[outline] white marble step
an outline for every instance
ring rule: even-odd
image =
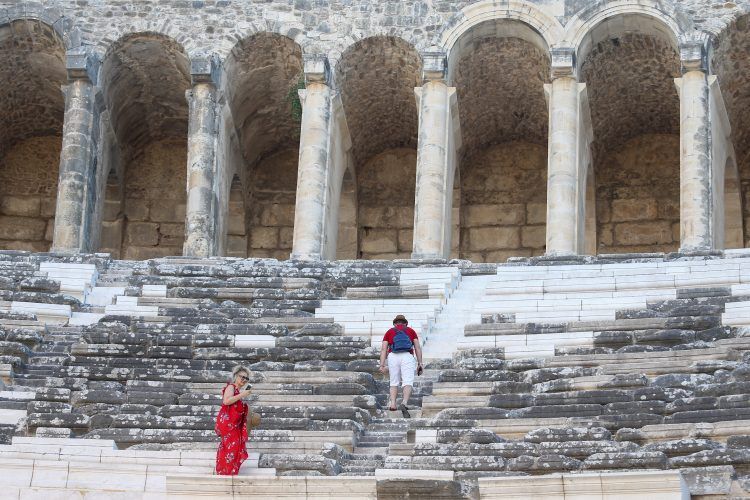
[[[594,332],[569,332],[554,334],[514,335],[501,335],[485,337],[467,337],[460,340],[458,344],[458,349],[492,348],[501,347],[505,349],[505,359],[511,359],[537,357],[548,357],[555,356],[555,347],[586,346],[593,346]]]
[[[95,284],[98,273],[95,265],[91,264],[57,263],[59,262],[41,262],[39,268],[40,272],[45,273],[48,279],[59,281],[61,286],[60,291],[63,293],[74,296],[80,300],[85,302],[87,294]]]
[[[725,304],[725,311],[722,315],[722,324],[729,326],[750,326],[750,301],[744,301],[742,302],[730,302]]]
[[[67,324],[68,321],[72,314],[71,306],[64,304],[50,304],[27,302],[14,301],[10,303],[10,312],[36,315],[37,319],[44,322],[54,324]]]
[[[596,300],[610,298],[619,298],[642,297],[651,300],[656,300],[660,298],[676,298],[676,289],[649,289],[618,291],[611,290],[601,291],[583,291],[560,293],[550,293],[540,292],[520,293],[498,297],[493,295],[495,291],[488,289],[482,300],[487,301],[501,300],[505,302],[514,302],[532,300],[564,300],[568,299],[581,300]]]
[[[315,312],[315,316],[330,318],[343,326],[346,335],[369,336],[373,345],[379,346],[382,336],[392,325],[393,318],[399,314],[405,315],[413,329],[414,327],[422,338],[428,335],[435,318],[459,281],[460,275],[458,268],[450,267],[440,267],[434,268],[425,267],[421,268],[406,268],[400,270],[400,285],[407,286],[415,285],[442,286],[446,295],[424,299],[394,298],[395,299],[381,298],[324,300]]]
[[[496,277],[492,276],[467,276],[462,279],[454,293],[436,317],[435,324],[424,338],[423,349],[423,355],[425,359],[432,359],[449,358],[457,348],[458,340],[463,337],[464,328],[466,324],[481,321],[481,314],[475,309],[485,291],[486,287]]]
[[[443,299],[436,298],[420,299],[398,298],[396,299],[342,299],[336,300],[328,299],[322,300],[320,310],[330,310],[354,308],[382,308],[394,309],[406,307],[431,306],[439,306],[445,302]]]
[[[68,325],[73,326],[85,326],[97,323],[106,315],[102,313],[93,313],[73,312],[71,317],[68,322]]]
[[[125,291],[125,287],[104,287],[94,286],[87,296],[86,303],[95,306],[107,306],[115,303],[115,299],[118,295],[122,295]]]

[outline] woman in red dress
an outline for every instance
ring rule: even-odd
[[[228,383],[223,390],[222,406],[217,417],[215,429],[221,440],[217,451],[216,466],[216,473],[220,475],[237,475],[242,464],[248,457],[246,442],[248,438],[246,419],[248,412],[248,405],[241,400],[252,394],[249,389],[239,390],[246,385],[249,379],[249,372],[245,367],[239,366],[233,370],[233,383]]]

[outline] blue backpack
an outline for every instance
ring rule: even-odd
[[[395,333],[391,347],[391,352],[406,352],[410,351],[413,347],[413,343],[411,339],[407,333],[405,329],[395,329],[396,333]]]

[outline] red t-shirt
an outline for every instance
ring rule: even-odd
[[[396,332],[397,327],[393,327],[387,331],[382,340],[388,342],[389,345],[388,350],[389,354],[392,350],[392,346]],[[403,326],[398,329],[404,329],[405,327],[405,331],[409,337],[413,342],[417,342],[418,338],[417,334],[414,330],[407,326]],[[414,350],[412,349],[408,352],[414,354]]]

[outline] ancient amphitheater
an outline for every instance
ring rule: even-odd
[[[306,498],[327,499],[689,499],[750,498],[750,248],[750,148],[750,0],[480,0],[0,0],[0,499]],[[249,365],[254,391],[250,404],[264,419],[251,434],[250,457],[237,477],[213,476],[219,391],[237,363]],[[406,314],[421,335],[428,366],[417,382],[411,419],[387,411],[387,380],[377,370],[380,339],[396,313]]]

